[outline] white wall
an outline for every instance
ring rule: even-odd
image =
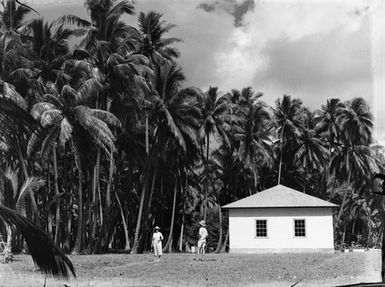
[[[334,250],[333,235],[333,225],[332,212],[331,208],[268,208],[264,209],[229,209],[229,224],[230,232],[229,234],[230,252],[278,252],[325,251],[330,252]],[[256,227],[255,219],[267,219],[267,238],[256,238],[255,231]],[[306,237],[294,237],[294,219],[305,219],[306,225]]]

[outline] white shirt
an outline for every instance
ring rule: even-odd
[[[204,227],[200,227],[199,232],[199,240],[205,240],[207,238],[208,234],[207,229]]]
[[[153,243],[156,244],[157,244],[163,240],[163,234],[162,236],[161,232],[154,232],[153,237]]]

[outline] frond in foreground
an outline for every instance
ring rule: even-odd
[[[69,275],[68,268],[75,278],[76,278],[75,270],[69,258],[62,252],[42,230],[29,220],[10,209],[0,204],[0,217],[6,222],[15,226],[19,230],[26,241],[33,260],[36,266],[39,267],[42,273],[49,274],[59,278],[68,279]]]

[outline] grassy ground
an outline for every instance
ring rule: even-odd
[[[61,286],[102,286],[240,286],[290,286],[300,280],[296,287],[315,286],[331,286],[362,282],[378,282],[380,278],[380,252],[370,251],[366,252],[330,254],[278,254],[262,255],[240,254],[207,254],[205,261],[194,261],[194,254],[165,254],[160,262],[155,262],[152,254],[136,255],[115,254],[84,256],[69,256],[76,267],[77,280],[71,279],[67,282],[47,278],[46,287]],[[16,261],[11,264],[0,264],[0,286],[35,286],[44,287],[44,276],[37,272],[30,257],[23,255],[16,255]]]

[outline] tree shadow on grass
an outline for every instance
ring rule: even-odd
[[[339,285],[334,287],[364,287],[368,286],[373,287],[385,287],[385,283],[379,282],[375,282],[377,283],[358,283],[346,285]]]

